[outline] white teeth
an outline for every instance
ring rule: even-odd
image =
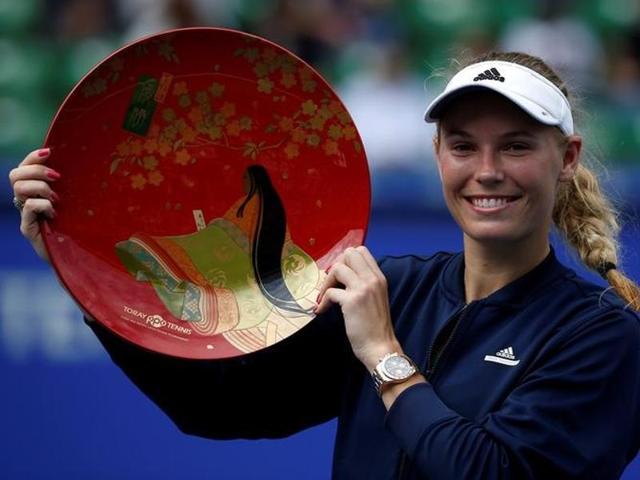
[[[503,206],[509,203],[507,199],[503,197],[496,198],[473,198],[472,201],[473,205],[479,208],[495,208]]]

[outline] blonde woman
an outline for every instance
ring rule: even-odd
[[[276,348],[225,362],[186,362],[140,351],[91,322],[93,329],[123,371],[187,433],[215,438],[283,436],[338,415],[338,425],[333,470],[335,479],[616,479],[636,454],[640,445],[640,301],[639,288],[618,269],[617,224],[614,210],[600,192],[595,176],[581,162],[582,140],[575,129],[570,101],[564,84],[542,60],[519,53],[491,53],[462,68],[427,109],[425,120],[438,123],[434,146],[446,202],[464,237],[463,253],[437,253],[429,257],[389,257],[376,261],[364,246],[346,251],[331,268],[318,300],[317,318],[306,328]],[[11,173],[17,199],[23,203],[22,231],[41,253],[41,242],[33,225],[37,212],[53,215],[47,170],[33,154]],[[586,281],[558,262],[548,240],[555,225],[584,262],[609,282],[609,290]]]

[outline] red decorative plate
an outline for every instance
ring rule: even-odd
[[[194,28],[163,32],[123,47],[93,69],[70,93],[51,124],[45,144],[53,149],[48,164],[63,174],[55,187],[60,196],[56,221],[42,221],[47,251],[62,282],[85,312],[119,335],[144,348],[178,357],[215,359],[235,356],[265,348],[296,332],[313,318],[312,308],[327,267],[344,248],[363,243],[370,209],[370,185],[365,153],[353,121],[329,85],[312,68],[286,50],[264,39],[228,29]]]

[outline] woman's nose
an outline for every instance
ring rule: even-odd
[[[494,183],[504,181],[504,174],[499,156],[496,152],[490,151],[482,153],[476,173],[476,180],[481,183]]]

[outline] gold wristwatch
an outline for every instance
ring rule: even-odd
[[[389,384],[396,384],[404,382],[414,375],[418,370],[416,366],[412,360],[404,354],[400,354],[395,352],[384,355],[372,372],[373,379],[378,395],[381,396],[383,386]]]

